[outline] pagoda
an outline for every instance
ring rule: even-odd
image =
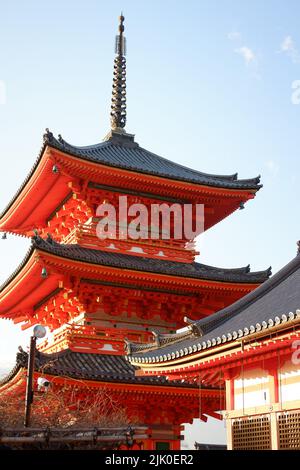
[[[158,236],[133,238],[124,235],[125,226],[121,219],[115,225],[115,238],[100,238],[97,231],[101,217],[98,210],[109,204],[118,210],[123,197],[128,205],[141,204],[150,210],[152,205],[162,204],[166,207],[202,204],[204,208],[204,231],[213,226],[252,199],[261,187],[259,177],[251,179],[238,179],[237,175],[212,175],[193,170],[161,157],[141,147],[133,135],[126,132],[126,72],[124,19],[121,15],[116,44],[111,111],[111,131],[100,144],[77,148],[46,130],[41,151],[30,173],[0,217],[0,231],[32,238],[31,247],[21,264],[0,289],[0,317],[21,324],[22,330],[37,324],[48,326],[53,337],[40,344],[34,379],[43,375],[57,390],[75,387],[79,394],[93,396],[95,390],[106,389],[116,401],[126,408],[129,423],[133,420],[149,428],[149,438],[135,444],[144,449],[180,449],[181,425],[197,418],[207,420],[207,416],[221,417],[215,410],[222,409],[223,392],[218,385],[203,387],[200,394],[198,386],[180,380],[169,383],[165,377],[136,377],[136,366],[129,363],[124,355],[131,341],[140,345],[166,343],[179,328],[185,337],[185,322],[207,317],[244,296],[268,279],[271,270],[251,272],[249,266],[231,269],[216,268],[195,261],[194,237],[175,237],[175,218],[170,217],[171,225],[170,237],[166,240],[159,224],[155,228]],[[0,393],[24,393],[26,376],[26,353],[19,352],[14,370],[1,382]],[[201,411],[199,415],[199,398],[201,402]]]

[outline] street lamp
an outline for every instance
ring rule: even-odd
[[[28,359],[28,363],[26,381],[25,409],[24,427],[28,427],[30,423],[31,410],[31,406],[33,401],[33,378],[35,358],[36,346],[36,342],[37,338],[41,338],[45,337],[46,333],[46,328],[40,325],[36,325],[33,330],[33,334],[30,339],[30,345]]]

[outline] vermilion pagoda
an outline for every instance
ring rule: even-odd
[[[170,384],[165,378],[135,378],[135,368],[124,359],[126,340],[141,343],[166,342],[175,330],[184,326],[183,318],[197,319],[205,317],[241,298],[267,279],[271,271],[250,272],[249,266],[236,269],[215,268],[194,261],[193,241],[185,238],[164,240],[160,233],[159,239],[131,239],[101,240],[96,236],[97,207],[109,202],[118,208],[119,196],[127,196],[128,204],[141,203],[150,208],[151,204],[204,204],[206,230],[254,198],[259,188],[259,178],[239,180],[236,175],[224,176],[204,174],[160,157],[140,147],[132,135],[125,132],[126,112],[126,96],[124,18],[120,17],[115,59],[111,118],[112,128],[102,143],[85,147],[75,147],[47,130],[39,157],[25,181],[0,217],[0,231],[32,237],[32,245],[23,262],[0,289],[0,316],[22,324],[22,330],[38,323],[48,326],[53,332],[53,340],[42,343],[36,367],[35,379],[43,373],[56,389],[75,385],[81,395],[92,394],[96,389],[105,388],[126,407],[129,419],[137,419],[140,424],[149,426],[151,438],[137,444],[146,449],[165,448],[176,449],[180,447],[180,425],[197,417],[206,420],[208,415],[220,417],[214,410],[222,409],[223,393],[218,386],[203,388],[200,395],[197,386],[177,381]],[[16,368],[2,383],[0,393],[21,393],[25,389],[26,359],[19,353]],[[199,398],[201,402],[201,412],[199,417]]]

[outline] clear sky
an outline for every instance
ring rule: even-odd
[[[117,17],[122,9],[125,16],[125,34],[127,38],[127,70],[128,110],[127,131],[135,134],[140,145],[167,158],[205,172],[224,174],[238,173],[242,179],[261,174],[264,187],[243,211],[239,211],[208,231],[199,241],[201,262],[224,267],[236,267],[251,264],[252,270],[260,270],[272,265],[274,273],[296,255],[296,242],[300,237],[298,205],[300,104],[292,87],[300,77],[300,34],[299,29],[300,3],[296,0],[231,0],[144,1],[128,0],[107,2],[99,0],[63,1],[13,0],[9,2],[1,1],[0,28],[0,211],[4,208],[16,191],[36,159],[42,143],[42,135],[46,126],[76,146],[100,142],[109,129],[109,116],[114,50],[114,37],[117,32]],[[10,235],[7,240],[0,240],[0,281],[4,281],[22,260],[29,245],[29,241]],[[29,332],[21,334],[19,327],[0,320],[0,368],[13,365],[18,344],[26,345]]]

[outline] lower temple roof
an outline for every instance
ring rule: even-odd
[[[210,349],[224,343],[228,343],[258,332],[272,333],[272,329],[277,330],[292,327],[300,322],[300,253],[297,256],[267,281],[239,300],[227,307],[203,319],[194,322],[188,321],[189,326],[175,334],[161,335],[155,343],[145,345],[141,344],[128,343],[129,360],[133,363],[162,363],[179,357],[192,355],[199,351]]]
[[[134,375],[137,368],[129,363],[124,356],[101,354],[75,352],[67,349],[56,353],[47,354],[37,351],[35,361],[35,371],[40,372],[44,374],[62,377],[100,382],[129,383],[149,385],[156,385],[172,387],[195,388],[195,386],[190,384],[179,381],[173,381],[169,382],[165,377],[138,377]],[[7,384],[22,368],[27,368],[28,358],[28,354],[19,347],[20,353],[18,351],[15,366],[9,374],[0,381],[0,386]]]

